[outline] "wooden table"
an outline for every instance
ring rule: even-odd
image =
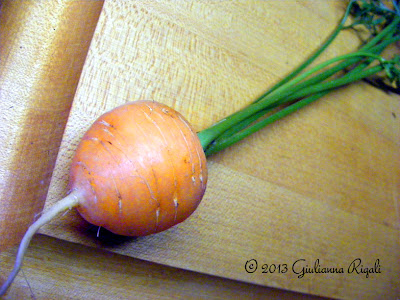
[[[31,290],[36,298],[108,299],[113,298],[303,298],[305,294],[336,298],[395,299],[400,296],[399,192],[400,188],[399,132],[400,98],[360,83],[335,92],[312,105],[264,129],[231,148],[209,158],[209,183],[206,194],[198,210],[185,222],[163,233],[138,239],[117,239],[93,228],[72,211],[44,227],[31,245],[23,270],[7,296],[11,299],[29,297]],[[5,1],[2,5],[1,32],[8,32],[2,44],[1,104],[3,121],[0,133],[9,142],[2,146],[1,224],[2,246],[0,275],[4,277],[10,269],[16,249],[8,246],[18,240],[36,213],[66,195],[68,166],[79,139],[92,121],[103,112],[127,101],[149,99],[165,103],[180,111],[197,130],[201,130],[250,102],[299,64],[328,36],[342,15],[345,5],[343,1],[259,1],[235,2],[105,1],[44,3],[31,2],[17,3]],[[359,43],[352,32],[346,32],[324,53],[321,60],[353,50]],[[302,267],[310,269],[343,268],[343,274],[301,274]],[[359,274],[351,267],[360,262],[365,267],[374,268],[380,273]],[[244,270],[254,259],[258,261],[258,270],[253,273]],[[266,264],[289,270],[263,273]]]

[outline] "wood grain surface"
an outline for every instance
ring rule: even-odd
[[[400,116],[399,97],[386,94],[363,83],[359,83],[335,92],[314,104],[276,123],[209,159],[209,185],[203,201],[194,215],[185,222],[161,234],[135,239],[116,237],[97,229],[84,222],[73,209],[42,229],[43,234],[133,257],[144,261],[232,280],[327,297],[349,299],[397,299],[400,295],[400,265],[399,218],[400,162],[399,158]],[[345,7],[344,1],[198,1],[194,2],[156,1],[105,1],[82,73],[63,138],[49,189],[46,207],[66,195],[69,163],[79,140],[92,121],[105,111],[128,101],[146,99],[162,102],[181,112],[197,130],[201,130],[247,104],[303,61],[331,32],[339,20]],[[345,32],[324,54],[322,59],[338,55],[358,47],[358,41],[352,32]],[[313,268],[317,261],[323,267],[343,268],[344,274],[306,274],[299,279],[301,267]],[[379,259],[380,273],[366,275],[348,271],[351,263],[360,258],[362,266],[372,268]],[[288,272],[262,273],[262,264],[288,265]],[[258,270],[252,274],[245,271],[245,262],[252,259],[258,260]],[[112,276],[113,272],[105,267],[104,273]],[[129,258],[129,264],[136,265],[136,260]],[[77,297],[66,292],[67,297]]]
[[[320,297],[307,295],[240,282],[161,265],[117,254],[99,249],[95,249],[41,235],[34,238],[27,254],[22,274],[17,277],[16,281],[4,299],[91,299],[95,300],[108,299],[263,299],[302,300],[306,299],[313,300],[324,299]],[[11,268],[15,257],[16,251],[0,252],[2,267]]]
[[[83,65],[102,6],[100,1],[66,1],[1,1],[0,28],[0,138],[1,142],[0,147],[0,251],[19,241],[37,213],[42,211],[52,173],[63,133]]]

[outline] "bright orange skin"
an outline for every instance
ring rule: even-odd
[[[162,231],[183,221],[191,215],[200,203],[206,189],[207,177],[206,158],[197,135],[186,120],[179,113],[165,105],[150,101],[138,101],[123,105],[101,116],[90,128],[81,140],[72,163],[70,173],[70,189],[83,192],[83,199],[77,207],[78,211],[88,222],[105,228],[116,234],[131,236],[142,236]]]

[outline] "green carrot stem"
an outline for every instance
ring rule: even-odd
[[[205,149],[205,154],[208,156],[224,149],[236,143],[259,130],[268,125],[296,111],[320,98],[339,87],[372,75],[382,70],[383,66],[379,65],[366,70],[363,74],[355,73],[345,78],[341,78],[333,82],[329,82],[321,85],[320,89],[313,93],[308,92],[304,94],[312,94],[311,96],[302,99],[286,107],[272,115],[267,117],[263,120],[232,135],[217,139]]]
[[[242,130],[277,107],[292,100],[292,98],[286,98],[282,95],[282,99],[275,103],[270,107],[265,108],[246,119],[233,126],[220,135],[219,134],[218,139],[223,139],[232,135]],[[330,77],[337,72],[342,71],[349,66],[353,65],[359,62],[363,58],[355,57],[342,62],[328,70],[320,74],[319,74],[308,80],[298,84],[295,88],[299,90],[320,82]],[[399,40],[400,37],[392,37],[392,34],[390,37],[385,39],[384,41],[377,45],[372,47],[364,47],[361,49],[369,49],[370,53],[375,54],[379,54],[390,44]],[[368,58],[353,68],[352,71],[356,72],[360,71],[369,65],[375,58]],[[264,98],[267,93],[260,97],[258,101],[263,100],[263,96]],[[347,76],[351,74],[349,72],[342,76]],[[288,91],[287,95],[294,92],[292,91]]]
[[[234,125],[240,122],[261,110],[269,107],[280,100],[285,89],[289,89],[299,82],[316,72],[335,62],[349,58],[358,56],[365,57],[371,57],[379,60],[383,63],[384,62],[381,57],[370,53],[359,52],[348,54],[331,59],[318,65],[306,72],[305,72],[288,83],[278,88],[274,91],[264,100],[254,103],[224,119],[210,127],[198,133],[201,142],[204,150],[214,139]]]
[[[238,123],[234,125],[218,136],[217,139],[224,139],[233,135],[254,123],[254,122],[270,113],[278,107],[282,105],[281,103],[278,103],[259,111]]]
[[[236,143],[259,130],[268,125],[290,114],[311,103],[317,100],[323,96],[329,93],[329,91],[325,91],[313,95],[296,102],[272,115],[260,121],[254,125],[231,136],[223,139],[219,139],[210,145],[205,151],[206,156],[209,156],[226,148]]]
[[[313,55],[290,74],[251,104],[245,108],[218,122],[210,127],[198,133],[202,145],[207,155],[214,153],[236,142],[280,118],[316,100],[332,90],[348,84],[368,77],[384,70],[391,80],[399,81],[396,66],[399,60],[386,61],[379,55],[388,45],[400,39],[399,27],[400,17],[393,12],[376,21],[375,16],[382,17],[382,12],[375,2],[364,1],[361,6],[356,7],[362,11],[358,16],[363,23],[371,32],[374,37],[358,50],[352,53],[331,59],[307,70],[306,69],[331,43],[340,31],[349,27],[344,25],[353,4],[357,2],[352,0],[347,9],[342,21],[328,39]],[[351,70],[338,78],[330,79],[335,74],[345,71],[350,66]],[[374,60],[378,60],[381,64],[367,68]],[[288,103],[292,103],[277,112],[273,111]],[[382,24],[383,28],[379,33],[377,24]],[[350,26],[354,27],[355,23]]]
[[[393,37],[389,39],[384,40],[384,42],[376,46],[375,45],[388,34],[395,28],[400,21],[400,18],[397,18],[379,34],[372,39],[369,43],[365,45],[361,48],[359,52],[352,53],[348,54],[350,58],[350,56],[355,56],[346,61],[346,60],[329,70],[324,73],[319,74],[312,78],[300,84],[293,90],[290,89],[290,87],[318,70],[322,67],[324,67],[324,63],[316,67],[318,69],[313,69],[308,72],[295,80],[286,84],[286,85],[274,86],[273,91],[270,91],[261,96],[256,102],[266,101],[266,98],[271,96],[277,89],[281,89],[281,93],[280,97],[283,97],[295,92],[309,85],[311,85],[323,80],[344,69],[349,66],[358,62],[368,55],[375,58],[382,59],[375,55],[380,53],[386,46],[398,40],[398,37]],[[208,133],[204,132],[200,136],[203,140],[208,137],[205,143],[210,142],[212,137]],[[285,86],[286,93],[282,93],[283,87],[281,86]],[[329,65],[333,61],[327,61],[325,65]],[[339,60],[344,58],[336,58],[332,60]],[[366,50],[370,50],[369,54]],[[365,50],[362,53],[361,50]],[[268,100],[272,102],[272,100]],[[221,121],[224,122],[225,120]]]
[[[354,65],[362,61],[363,66],[367,65],[372,62],[376,58],[372,57],[365,60],[365,57],[356,55],[360,52],[356,52],[354,57],[347,59],[327,70],[323,72],[318,74],[313,77],[298,84],[297,84],[295,89],[288,89],[282,96],[288,95],[295,92],[295,91],[300,90],[309,86],[319,83],[335,74],[344,70],[350,66]],[[377,55],[381,53],[388,45],[397,41],[400,40],[400,37],[394,37],[386,40],[380,44],[370,48],[368,52],[371,54]],[[261,101],[265,99],[260,99]]]
[[[285,85],[277,89],[268,95],[270,97],[259,102],[262,103],[271,103],[275,102],[275,95],[282,98],[282,92],[289,90],[293,93],[299,88],[297,87],[293,90],[292,88],[297,84],[302,81],[306,78],[328,66],[339,61],[345,60],[349,58],[358,57],[368,57],[373,58],[378,60],[382,63],[386,62],[381,56],[366,52],[355,52],[357,53],[352,53],[336,57],[328,60],[322,63],[303,73]]]
[[[384,69],[384,65],[377,65],[366,70],[362,72],[355,72],[346,76],[330,81],[311,86],[305,89],[299,91],[288,96],[287,101],[291,101],[307,96],[311,94],[320,92],[325,90],[329,90],[333,88],[337,88],[365,78],[378,73]]]
[[[302,99],[292,104],[256,123],[230,135],[223,134],[211,143],[205,150],[206,155],[208,156],[224,149],[268,125],[309,104],[327,94],[331,91],[350,83],[367,77],[377,73],[384,69],[384,65],[377,65],[379,66],[372,67],[362,72],[358,72],[358,70],[350,72],[344,76],[331,82],[326,82],[311,88],[314,90],[303,91],[299,91],[310,96]],[[262,117],[263,110],[252,116],[254,120]],[[299,94],[297,99],[301,98],[300,92]],[[293,101],[293,99],[288,99],[285,101]]]
[[[264,98],[276,89],[288,82],[300,73],[312,63],[333,41],[342,30],[350,27],[343,26],[347,19],[350,11],[354,2],[353,0],[348,6],[342,20],[328,39],[314,54],[297,68],[262,95],[254,102],[262,101]],[[396,18],[391,24],[386,27],[378,34],[371,39],[367,44],[363,46],[359,49],[364,51],[369,49],[374,46],[388,34],[393,31],[400,22],[400,18],[396,16]],[[335,69],[331,71],[331,75],[325,74],[325,78],[322,77],[322,74],[312,82],[310,80],[309,84],[311,84],[327,78],[339,71],[344,69],[352,64],[357,62],[357,58],[352,59],[354,60],[348,62],[344,62],[339,66]],[[389,44],[389,42],[384,48]]]
[[[392,23],[386,27],[377,35],[373,38],[365,45],[358,50],[364,52],[369,52],[376,55],[381,53],[387,46],[399,40],[400,40],[400,36],[393,36],[393,30],[397,27],[400,22],[400,17],[396,17]],[[299,84],[296,88],[296,91],[306,87],[320,82],[330,77],[339,72],[344,70],[350,66],[355,64],[359,62],[365,58],[360,56],[356,56],[353,58],[351,58],[340,63],[328,70],[322,73],[318,74],[311,78]],[[273,91],[279,87],[283,85],[283,84],[276,85],[270,90],[257,99],[256,102],[262,101]],[[362,67],[357,69],[361,69],[372,61],[372,59],[367,59],[367,63],[364,62]],[[295,91],[287,89],[286,96]],[[283,80],[287,81],[288,77]],[[344,24],[343,21],[340,25]],[[285,93],[281,96],[284,97]],[[380,41],[381,43],[377,45]]]

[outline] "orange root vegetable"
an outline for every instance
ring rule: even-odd
[[[70,172],[70,194],[42,215],[28,230],[21,243],[13,271],[0,290],[0,296],[4,294],[20,269],[23,257],[31,239],[41,226],[47,223],[59,213],[75,206],[82,217],[92,224],[103,227],[114,233],[129,236],[144,236],[165,230],[183,221],[191,215],[199,204],[205,192],[207,181],[207,168],[205,155],[198,137],[184,117],[166,105],[150,101],[137,101],[120,106],[98,118],[82,138],[72,162]]]
[[[73,159],[70,174],[70,188],[81,199],[77,208],[79,212],[88,222],[105,228],[114,233],[129,236],[142,236],[162,231],[184,220],[192,214],[199,204],[205,191],[207,178],[206,158],[198,137],[189,124],[179,113],[164,105],[149,101],[138,101],[119,107],[100,117],[84,135]]]

